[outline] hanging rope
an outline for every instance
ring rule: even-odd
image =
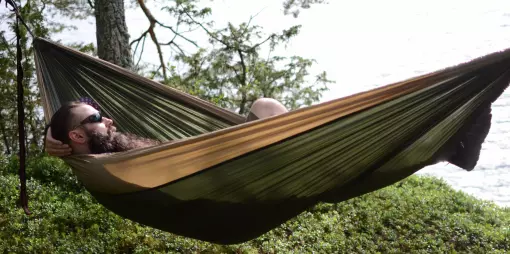
[[[19,161],[20,165],[19,169],[20,187],[20,204],[26,214],[30,215],[31,213],[28,208],[28,197],[26,189],[26,160],[25,137],[24,121],[25,117],[24,110],[24,104],[23,95],[24,97],[23,79],[22,54],[22,49],[20,44],[21,36],[19,25],[19,21],[21,21],[33,38],[33,33],[29,29],[25,22],[23,20],[18,9],[16,4],[11,0],[6,0],[6,6],[11,4],[13,10],[16,14],[16,23],[15,27],[17,40],[16,39],[17,54],[17,100],[18,120],[19,142]]]

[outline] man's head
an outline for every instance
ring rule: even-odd
[[[88,104],[80,102],[69,102],[62,105],[60,109],[56,111],[52,118],[50,123],[51,129],[51,134],[55,139],[71,146],[75,154],[88,153],[92,152],[90,148],[90,142],[96,136],[112,136],[116,129],[113,125],[113,121],[112,120],[102,116],[100,112]]]
[[[131,134],[125,134],[117,132],[112,120],[101,115],[101,113],[93,107],[85,103],[79,102],[70,102],[62,105],[60,109],[56,111],[51,120],[50,126],[51,128],[51,134],[53,138],[71,146],[74,154],[86,154],[91,153],[95,154],[113,152],[118,152],[158,144],[159,142],[137,137]]]

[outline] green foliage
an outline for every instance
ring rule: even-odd
[[[52,17],[63,16],[68,17],[72,19],[85,19],[93,15],[94,11],[93,7],[96,0],[83,0],[79,1],[65,0],[47,0],[42,2],[48,7],[47,14]]]
[[[264,35],[262,27],[252,24],[252,19],[237,26],[230,23],[226,28],[214,29],[211,23],[204,20],[211,10],[207,8],[199,10],[188,1],[181,1],[189,4],[166,9],[171,15],[178,16],[181,23],[190,26],[195,25],[202,29],[208,36],[212,49],[200,49],[196,52],[191,54],[180,53],[174,58],[175,62],[169,67],[171,77],[165,83],[223,107],[234,110],[241,114],[247,114],[253,102],[262,97],[268,97],[280,100],[288,109],[294,109],[304,106],[309,106],[320,100],[321,94],[327,90],[326,84],[331,83],[325,72],[320,73],[311,79],[309,70],[316,61],[298,56],[286,57],[273,55],[276,48],[285,47],[288,42],[299,34],[300,26],[291,27],[276,34]],[[184,65],[184,71],[179,71],[176,65]],[[154,72],[162,77],[159,71]]]
[[[296,16],[297,18],[300,13],[300,9],[308,9],[310,8],[312,4],[323,4],[327,2],[324,0],[285,0],[283,3],[284,13],[285,15],[292,14],[295,18]]]
[[[292,109],[310,105],[320,100],[321,94],[327,90],[326,84],[330,83],[325,72],[312,76],[309,72],[315,61],[298,56],[285,57],[272,55],[276,48],[283,47],[293,38],[299,34],[299,26],[292,27],[277,34],[264,35],[262,27],[251,24],[252,20],[237,26],[230,24],[224,29],[213,29],[213,22],[206,20],[212,11],[210,7],[200,8],[197,0],[176,0],[168,2],[164,10],[177,21],[175,25],[166,25],[156,20],[154,24],[167,29],[175,35],[169,43],[157,43],[158,48],[162,45],[169,45],[179,53],[172,64],[165,63],[161,54],[161,67],[153,72],[153,77],[162,78],[163,82],[221,106],[246,115],[254,100],[263,97],[270,97],[281,101],[287,108]],[[0,32],[0,122],[0,153],[11,154],[18,152],[18,137],[16,95],[16,53],[14,31],[15,17],[12,12],[5,12],[0,19],[8,24],[9,31]],[[48,1],[22,1],[20,8],[22,16],[36,36],[47,38],[70,29],[76,29],[66,19],[85,19],[92,16],[96,1],[46,0]],[[21,25],[21,42],[23,50],[23,59],[25,99],[25,116],[26,146],[29,154],[36,155],[41,152],[44,121],[40,112],[41,105],[39,92],[36,82],[31,38],[25,28]],[[198,44],[182,34],[198,28],[209,36],[212,48],[206,49],[198,48]],[[78,50],[96,56],[97,52],[93,44],[78,43],[67,45]],[[182,50],[181,43],[189,43],[197,46],[197,51],[189,54]],[[142,42],[140,51],[143,52],[145,37],[133,41],[135,54]],[[177,70],[176,65],[184,66],[183,70]],[[144,73],[138,65],[134,70]],[[134,1],[128,1],[134,6]]]
[[[16,20],[14,14],[10,12],[0,15],[0,20],[4,20],[10,30],[0,32],[0,66],[0,106],[0,136],[1,140],[0,151],[6,154],[15,153],[18,149],[18,142],[17,97],[16,37],[15,32]],[[20,43],[23,57],[22,62],[22,66],[24,73],[23,85],[24,89],[25,119],[25,126],[26,136],[25,145],[29,154],[36,154],[40,152],[40,148],[43,125],[43,121],[41,116],[38,112],[40,102],[40,98],[35,78],[35,67],[33,59],[33,48],[31,42],[31,37],[26,28],[20,22]],[[26,4],[20,7],[20,13],[35,36],[45,37],[49,35],[50,31],[46,26],[47,21],[42,12],[44,5],[39,2],[28,1]]]
[[[43,157],[31,160],[27,170],[30,177],[28,181],[29,206],[34,215],[25,216],[20,208],[16,207],[18,196],[17,159],[0,156],[0,253],[74,253],[78,252],[97,253],[146,253],[175,252],[194,253],[198,252],[213,253],[280,253],[358,253],[363,252],[396,253],[449,253],[453,252],[472,253],[507,253],[510,248],[510,208],[503,209],[491,203],[480,201],[461,192],[455,191],[442,181],[432,178],[414,176],[381,190],[339,204],[320,204],[258,238],[242,244],[222,246],[177,236],[137,224],[111,213],[95,201],[75,179],[67,166],[59,158]]]
[[[8,30],[0,32],[0,153],[7,154],[15,154],[18,150],[18,141],[17,92],[16,42],[15,24],[16,20],[13,12],[5,12],[0,15],[0,21],[6,22]],[[23,56],[22,63],[24,75],[23,86],[24,86],[25,124],[26,139],[25,144],[28,154],[37,155],[41,152],[44,123],[43,117],[40,112],[41,106],[39,91],[35,74],[35,67],[32,43],[32,37],[24,26],[20,22],[20,42]],[[72,27],[67,24],[56,20],[55,16],[75,11],[80,4],[72,1],[51,0],[47,1],[23,1],[23,5],[19,6],[21,15],[35,36],[45,38]],[[75,43],[70,46],[86,53],[96,54],[93,44]]]
[[[16,93],[15,86],[13,85],[16,79],[16,75],[13,69],[12,58],[13,53],[5,36],[5,32],[3,30],[0,34],[0,77],[2,77],[0,80],[0,132],[2,144],[0,147],[0,151],[6,154],[10,154],[15,146],[16,134],[16,125],[7,119],[14,119],[16,112],[13,107],[16,103],[15,99],[16,97]]]

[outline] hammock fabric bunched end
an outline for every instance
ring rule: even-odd
[[[193,238],[217,243],[228,244],[243,242],[261,235],[319,202],[340,202],[385,187],[403,179],[424,167],[442,161],[447,161],[468,170],[473,169],[477,162],[481,145],[489,130],[491,118],[490,106],[508,86],[510,79],[510,50],[499,52],[456,66],[365,92],[301,109],[271,118],[245,123],[244,117],[148,79],[143,78],[119,67],[47,40],[38,38],[34,41],[37,72],[46,120],[65,102],[86,96],[99,103],[104,114],[115,120],[119,130],[169,142],[153,147],[100,156],[82,155],[65,158],[79,179],[99,202],[112,211],[126,218],[158,229]]]

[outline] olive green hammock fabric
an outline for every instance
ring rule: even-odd
[[[490,106],[510,83],[510,51],[499,52],[453,67],[362,93],[301,109],[271,118],[245,123],[244,117],[132,73],[106,62],[43,39],[35,39],[36,66],[45,116],[47,121],[63,102],[89,97],[100,104],[102,112],[114,119],[119,130],[157,139],[170,141],[154,147],[100,156],[84,155],[65,158],[79,179],[98,201],[113,212],[137,222],[180,235],[222,244],[238,243],[257,237],[319,202],[338,202],[370,192],[397,182],[426,166],[441,161],[447,161],[470,171],[476,165],[481,147],[490,127],[491,118]]]

